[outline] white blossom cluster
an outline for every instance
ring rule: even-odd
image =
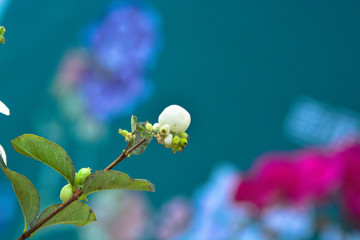
[[[168,148],[172,148],[174,152],[179,151],[180,153],[187,144],[188,136],[186,131],[190,124],[191,120],[190,114],[183,108],[177,105],[171,105],[165,108],[158,118],[158,123],[155,123],[152,127],[153,131],[155,131],[158,142]],[[150,125],[146,128],[150,129]]]

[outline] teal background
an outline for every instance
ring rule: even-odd
[[[159,15],[161,26],[162,46],[156,62],[148,75],[152,79],[154,88],[147,102],[141,104],[134,112],[141,120],[157,121],[158,114],[168,105],[175,103],[185,107],[191,114],[193,120],[189,129],[190,143],[183,153],[174,155],[154,142],[142,156],[128,159],[117,168],[126,172],[132,177],[148,179],[155,184],[157,191],[148,195],[155,207],[174,195],[182,194],[189,195],[206,180],[212,167],[219,161],[231,161],[241,169],[247,169],[254,158],[262,153],[277,149],[292,149],[298,146],[287,141],[282,132],[283,121],[289,108],[297,96],[304,94],[337,107],[344,107],[360,112],[359,90],[360,80],[360,1],[270,1],[266,0],[220,1],[165,1],[155,0],[147,2]],[[9,167],[25,175],[38,184],[39,163],[21,156],[12,149],[10,140],[24,133],[37,133],[35,126],[40,114],[56,111],[57,103],[48,91],[58,64],[67,49],[81,45],[83,29],[103,15],[110,1],[97,0],[81,1],[68,0],[60,1],[48,0],[18,1],[12,0],[0,24],[6,27],[6,44],[0,46],[0,98],[11,110],[11,117],[0,117],[1,132],[0,142],[7,151]],[[73,158],[77,169],[96,144],[96,168],[103,168],[120,153],[125,146],[116,129],[129,127],[130,115],[115,120],[109,124],[112,134],[107,140],[90,146],[75,144],[71,139],[61,144]],[[45,231],[32,239],[78,239],[69,235],[75,228],[61,227],[51,232]],[[3,239],[13,239],[20,234],[23,226],[20,208],[17,208],[16,216]],[[39,191],[44,198],[49,198],[46,191]],[[62,186],[54,185],[52,190],[59,191]],[[56,194],[51,193],[54,202],[58,201]],[[8,181],[0,174],[0,182]]]

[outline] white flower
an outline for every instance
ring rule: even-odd
[[[0,146],[0,153],[1,157],[3,160],[5,164],[6,166],[7,164],[7,159],[5,151],[3,147],[2,146],[1,144]]]
[[[159,123],[154,123],[153,125],[153,129],[156,130],[159,128]]]
[[[164,125],[160,127],[160,134],[163,135],[168,135],[170,132],[170,128],[169,124],[164,124]]]
[[[8,107],[1,101],[0,102],[0,113],[2,113],[9,116],[10,115],[10,111]]]
[[[190,114],[183,108],[177,105],[171,105],[166,108],[163,111],[159,116],[158,121],[161,127],[162,126],[166,124],[170,125],[170,131],[174,133],[176,133],[185,132],[189,125],[190,125],[191,119]]]
[[[173,135],[172,134],[168,134],[164,139],[165,146],[166,145],[171,145],[172,143]]]
[[[10,115],[10,111],[8,107],[1,101],[0,102],[0,113],[2,113],[8,116]],[[5,164],[6,166],[7,164],[7,159],[6,154],[4,149],[0,144],[0,153],[1,157],[3,160]]]

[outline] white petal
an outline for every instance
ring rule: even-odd
[[[10,111],[8,107],[1,101],[0,102],[0,113],[2,113],[9,116],[10,115]]]
[[[2,146],[1,144],[0,146],[0,154],[6,166],[7,164],[7,159],[5,151],[3,147]]]

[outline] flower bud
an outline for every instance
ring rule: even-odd
[[[173,153],[178,152],[176,151],[181,152],[183,148],[180,146],[175,146],[171,149],[173,149]]]
[[[61,189],[60,196],[61,201],[64,202],[68,201],[72,196],[73,195],[72,186],[69,184],[66,185]]]
[[[175,136],[174,138],[173,136],[172,143],[175,147],[176,146],[179,144],[180,140],[179,136]]]
[[[168,124],[171,132],[176,133],[185,132],[189,125],[191,121],[191,118],[189,113],[183,108],[177,105],[171,105],[164,109],[162,113],[159,116],[158,121],[161,126]]]
[[[173,136],[172,134],[168,134],[164,139],[165,146],[166,145],[171,145],[172,144]]]
[[[186,146],[187,144],[187,139],[185,138],[181,138],[180,141],[180,145],[182,146]]]
[[[120,134],[124,137],[128,137],[126,136],[130,133],[126,130],[119,129],[119,134]]]
[[[160,123],[157,123],[153,124],[153,129],[156,130],[158,129],[160,125],[158,124]]]
[[[188,138],[188,134],[184,132],[181,132],[177,135],[181,138]]]
[[[168,135],[170,132],[170,126],[167,124],[166,124],[160,127],[160,134],[163,135]]]
[[[145,125],[147,131],[149,131],[149,132],[153,130],[153,126],[149,123],[146,123],[146,127]]]
[[[79,185],[83,185],[85,180],[91,173],[91,169],[89,168],[81,168],[75,177],[75,181],[78,182]]]

